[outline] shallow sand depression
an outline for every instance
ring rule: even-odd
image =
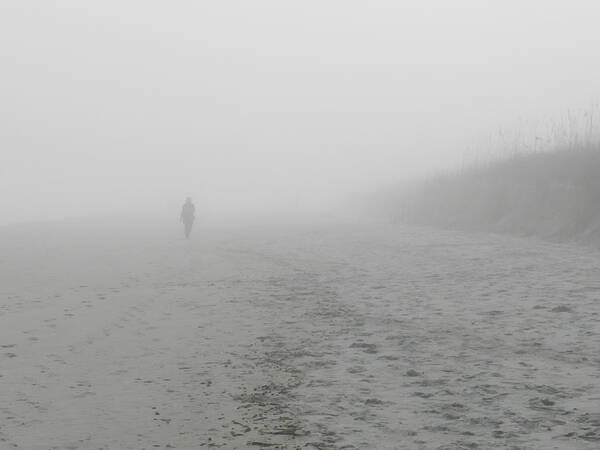
[[[49,449],[255,448],[374,449],[596,449],[600,447],[600,253],[577,247],[483,234],[472,235],[370,223],[354,225],[301,225],[219,231],[198,227],[191,241],[151,231],[84,229],[73,224],[2,229],[0,237],[0,448]]]

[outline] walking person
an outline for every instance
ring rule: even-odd
[[[189,239],[195,217],[195,207],[190,197],[187,197],[186,201],[183,206],[181,211],[180,220],[184,225],[184,231],[186,239]]]

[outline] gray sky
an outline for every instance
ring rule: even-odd
[[[4,0],[0,5],[0,157],[0,223],[122,211],[177,211],[186,194],[194,196],[200,209],[215,214],[230,211],[258,211],[285,206],[301,210],[332,204],[341,194],[371,189],[382,183],[410,178],[459,163],[469,145],[501,127],[516,127],[524,121],[550,117],[570,109],[585,109],[600,98],[600,61],[597,57],[600,40],[600,7],[597,1],[374,0],[126,1]]]

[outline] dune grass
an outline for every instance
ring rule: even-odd
[[[600,243],[600,145],[590,145],[577,148],[568,147],[546,152],[524,153],[457,171],[438,175],[424,182],[410,193],[402,196],[400,200],[401,208],[399,218],[410,223],[424,224],[456,229],[501,232],[560,240],[575,240]]]

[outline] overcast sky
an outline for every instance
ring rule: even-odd
[[[456,164],[471,144],[500,128],[588,107],[600,98],[600,5],[598,1],[508,0],[378,0],[112,1],[3,0],[0,4],[0,223],[125,211],[171,211],[175,217],[185,196],[193,195],[200,211],[256,211],[285,205],[300,209],[333,204],[339,194],[374,189],[378,184],[399,181]]]

